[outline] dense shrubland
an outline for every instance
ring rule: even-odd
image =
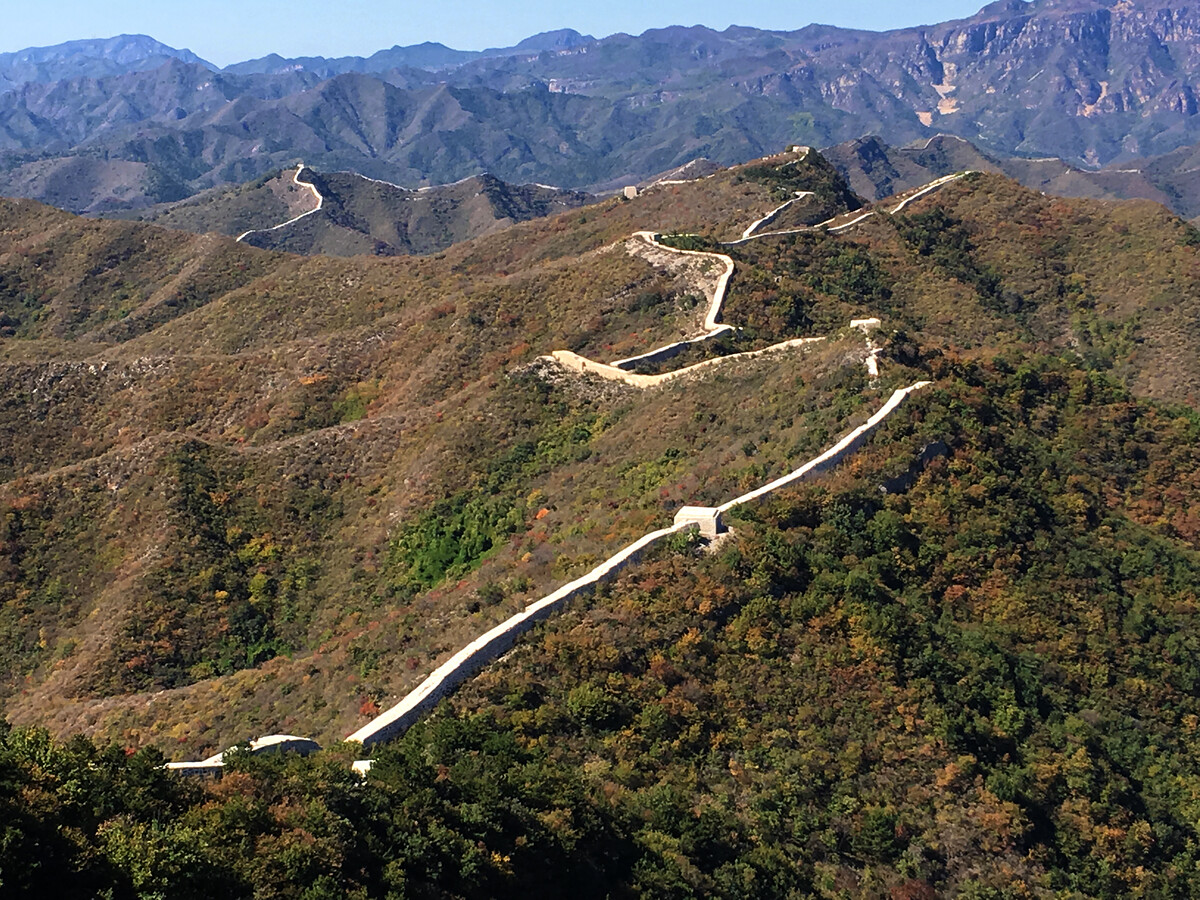
[[[370,777],[360,785],[339,748],[302,761],[238,756],[220,782],[177,782],[155,769],[153,752],[98,751],[78,740],[59,747],[37,732],[9,731],[0,742],[10,834],[0,872],[16,894],[41,890],[84,897],[92,884],[117,885],[119,892],[181,896],[215,890],[254,896],[503,896],[571,890],[591,896],[1096,896],[1191,896],[1195,891],[1196,683],[1198,541],[1195,411],[1137,400],[1109,378],[1058,359],[1001,357],[981,362],[942,359],[940,383],[892,420],[855,465],[748,510],[732,522],[738,536],[709,556],[684,541],[627,572],[591,605],[555,618],[423,723],[379,753]],[[903,493],[879,491],[934,436],[949,446]],[[61,865],[24,866],[20,848],[41,839]]]
[[[188,268],[189,241],[120,224],[109,254],[100,222],[53,268],[68,219],[20,204],[0,255],[9,338],[1,339],[0,684],[10,719],[93,736],[100,747],[19,729],[0,738],[0,799],[13,823],[0,842],[0,880],[18,893],[112,895],[487,896],[572,891],[645,896],[1188,896],[1195,893],[1196,597],[1200,542],[1196,343],[1197,261],[1194,232],[1149,204],[1108,205],[1043,198],[990,175],[964,179],[890,217],[877,215],[839,236],[817,231],[739,244],[724,318],[746,332],[699,354],[744,349],[815,332],[830,340],[645,392],[561,374],[534,359],[561,346],[609,360],[688,333],[700,319],[695,287],[612,245],[638,226],[685,233],[702,249],[729,238],[802,179],[741,172],[527,224],[423,260],[302,260],[221,245]],[[473,637],[669,518],[684,503],[717,504],[792,469],[867,417],[894,387],[932,379],[847,466],[734,518],[735,535],[710,555],[680,539],[538,632],[381,756],[371,781],[356,783],[339,748],[307,761],[238,757],[223,782],[178,784],[157,770],[154,752],[195,757],[252,735],[291,730],[334,743]],[[139,246],[175,254],[169,274],[194,300],[120,315],[130,297],[169,296]],[[864,340],[849,318],[880,316],[881,378],[867,378]],[[936,440],[949,451],[922,469],[913,460]],[[21,864],[38,840],[57,866]],[[110,290],[123,270],[132,293]]]

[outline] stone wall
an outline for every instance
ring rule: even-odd
[[[756,501],[780,489],[805,480],[834,467],[847,456],[859,448],[871,432],[899,407],[908,395],[927,386],[931,382],[921,381],[894,392],[887,402],[863,424],[856,428],[830,448],[797,469],[755,490],[729,501],[716,509],[723,513],[736,506]]]
[[[653,532],[631,544],[581,578],[562,587],[489,631],[451,657],[397,704],[347,737],[347,741],[358,741],[367,746],[389,739],[403,732],[460,684],[485,665],[497,659],[511,648],[519,636],[573,599],[591,592],[596,585],[614,576],[627,565],[638,560],[646,549],[671,534],[699,527],[696,522],[685,518],[670,527]],[[875,428],[894,412],[909,394],[929,384],[923,381],[894,392],[887,402],[864,423],[820,455],[787,475],[710,511],[716,522],[720,514],[736,506],[753,501],[833,467],[858,448]]]
[[[511,649],[517,638],[572,600],[589,593],[599,584],[613,577],[629,564],[640,559],[645,550],[670,535],[698,528],[695,523],[682,523],[648,534],[623,549],[585,575],[526,607],[524,611],[503,622],[469,644],[444,663],[398,703],[346,738],[367,746],[387,740],[402,733],[460,684],[485,665],[492,662]]]

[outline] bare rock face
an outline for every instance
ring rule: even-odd
[[[811,57],[793,71],[810,71],[825,85],[822,94],[833,107],[861,115],[882,105],[876,95],[886,92],[903,102],[920,123],[932,129],[958,134],[1004,152],[1053,154],[1095,166],[1142,153],[1163,152],[1196,139],[1197,82],[1200,77],[1200,10],[1175,4],[1069,0],[1028,3],[1017,1],[992,4],[970,19],[879,35],[846,37],[810,48]],[[833,77],[829,64],[843,64],[841,77]]]

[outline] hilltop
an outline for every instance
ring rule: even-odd
[[[298,176],[295,170],[278,172],[236,188],[213,188],[182,203],[167,204],[136,213],[137,220],[200,233],[211,231],[237,237],[253,246],[295,253],[346,256],[364,253],[387,256],[432,253],[458,243],[533,218],[538,218],[595,202],[593,195],[535,184],[513,185],[487,175],[470,177],[454,184],[411,190],[351,173],[319,173],[307,167]]]

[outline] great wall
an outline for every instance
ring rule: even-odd
[[[507,653],[522,635],[573,600],[586,596],[643,556],[646,551],[675,534],[694,531],[711,540],[724,530],[722,515],[735,507],[759,501],[775,492],[804,481],[830,469],[861,447],[869,435],[902,405],[910,395],[931,383],[919,381],[897,390],[868,419],[817,456],[783,476],[714,508],[685,506],[678,511],[671,526],[653,531],[624,547],[584,575],[527,605],[525,609],[487,631],[446,660],[403,698],[345,738],[366,748],[399,736],[480,669]],[[654,389],[681,377],[698,375],[713,366],[801,347],[824,337],[796,338],[756,350],[709,359],[691,366],[658,375],[641,374],[627,370],[638,363],[668,359],[688,346],[735,330],[732,325],[720,324],[721,308],[735,267],[732,258],[725,254],[677,249],[661,243],[655,232],[639,231],[632,238],[673,253],[711,257],[723,267],[711,295],[700,335],[606,365],[562,349],[540,359],[576,373],[620,382],[639,389]],[[836,218],[802,229],[754,234],[755,229],[802,196],[796,196],[746,228],[742,238],[722,246],[825,227],[830,232],[839,232],[876,214],[872,209],[843,224],[829,226]],[[312,740],[292,735],[270,735],[250,742],[250,752],[310,752],[320,747]],[[872,378],[878,375],[878,351],[869,334],[881,324],[877,318],[853,319],[850,326],[863,331],[868,349],[863,362]],[[214,775],[224,768],[224,752],[203,760],[167,763],[168,769]],[[964,172],[938,179],[906,195],[888,214],[900,212],[908,203],[968,173]],[[354,761],[354,770],[365,775],[371,767],[370,759]]]
[[[242,242],[252,234],[269,232],[281,229],[294,223],[321,210],[324,204],[324,199],[314,183],[300,181],[300,175],[306,167],[302,161],[298,166],[293,178],[293,183],[303,188],[308,188],[314,196],[317,201],[316,207],[286,221],[270,227],[261,229],[250,229],[235,238],[236,242]]]

